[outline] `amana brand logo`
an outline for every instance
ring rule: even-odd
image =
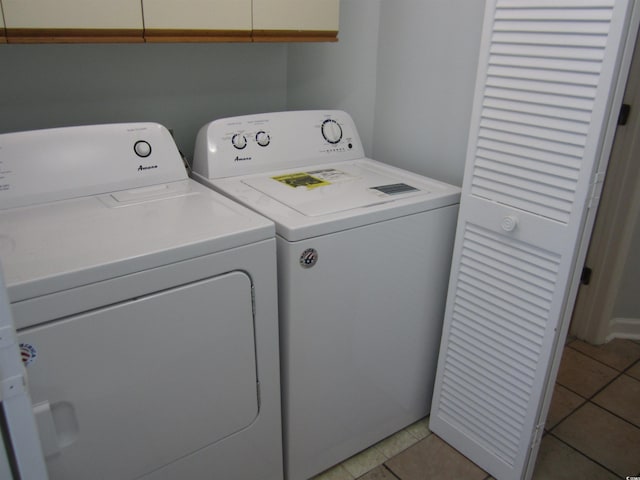
[[[138,168],[138,171],[142,171],[156,169],[158,168],[158,165],[144,166],[140,165]]]
[[[233,161],[237,162],[246,161],[252,160],[252,157],[242,157],[236,156],[235,160]]]

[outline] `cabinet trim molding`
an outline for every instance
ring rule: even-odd
[[[6,39],[8,43],[140,43],[144,41],[142,29],[79,29],[73,28],[69,29],[63,28],[6,28]]]
[[[186,42],[251,42],[251,30],[202,30],[180,29],[145,29],[144,34],[144,40],[151,43],[160,42],[171,42],[175,43]]]
[[[303,30],[252,30],[253,42],[334,42],[338,41],[338,31],[325,31]]]

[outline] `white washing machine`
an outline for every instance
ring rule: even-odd
[[[133,123],[53,129],[0,135],[0,253],[40,437],[50,479],[67,480],[106,479],[174,480],[179,479],[283,479],[282,462],[275,244],[273,223],[188,178],[181,158],[167,129],[155,123]]]
[[[458,188],[365,158],[357,131],[350,116],[340,111],[307,111],[263,114],[217,120],[203,127],[197,137],[193,167],[193,177],[275,221],[277,236],[285,462],[285,476],[290,480],[307,479],[428,414],[431,400],[460,193]]]

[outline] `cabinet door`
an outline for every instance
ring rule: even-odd
[[[145,30],[144,34],[146,41],[250,41],[252,0],[142,0],[144,15]]]
[[[127,41],[125,42],[142,41],[142,12],[140,2],[136,0],[111,0],[107,2],[99,0],[2,0],[2,4],[6,26],[7,38],[9,42],[48,42]]]
[[[316,0],[312,2],[297,0],[253,0],[253,36],[255,41],[336,41],[339,23],[339,0]]]

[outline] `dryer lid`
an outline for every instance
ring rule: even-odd
[[[245,178],[241,182],[306,216],[314,217],[383,204],[413,196],[428,194],[431,190],[428,183],[420,181],[416,178],[410,180],[379,169],[373,164],[356,161],[324,166],[304,168],[262,176]]]

